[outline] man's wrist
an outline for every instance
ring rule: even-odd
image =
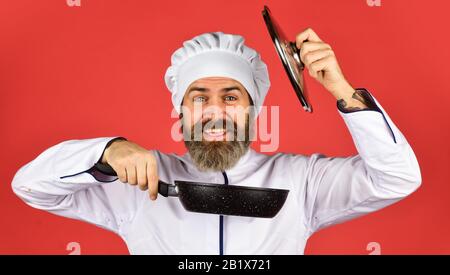
[[[367,110],[380,111],[369,92],[363,88],[355,88],[351,100],[339,99],[337,102],[337,106],[340,111],[344,113],[348,113],[358,111]]]
[[[354,111],[367,109],[368,107],[364,99],[359,93],[359,91],[354,90],[350,99],[349,97],[338,99],[337,103],[340,108],[340,109],[344,109],[347,111]]]
[[[336,86],[338,87],[332,91],[330,91],[336,99],[340,107],[351,111],[354,110],[359,110],[367,108],[367,106],[365,103],[363,98],[359,96],[358,95],[355,89],[346,81],[342,81],[341,85]]]
[[[347,100],[351,98],[355,90],[346,80],[343,80],[337,84],[333,85],[333,88],[328,91],[336,98],[336,100],[345,99]]]
[[[103,164],[107,164],[109,162],[107,162],[109,151],[110,148],[112,144],[123,141],[127,141],[127,139],[123,137],[116,137],[118,138],[111,139],[106,145],[99,162]]]

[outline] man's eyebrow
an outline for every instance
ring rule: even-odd
[[[190,88],[189,87],[188,93],[192,92],[193,91],[205,92],[209,91],[209,89],[201,87],[194,86]]]
[[[229,86],[231,87],[226,87],[221,89],[221,92],[227,92],[235,90],[237,90],[241,93],[243,94],[243,93],[242,89],[238,86]],[[202,92],[206,92],[210,90],[207,88],[195,86],[194,86],[190,88],[189,87],[188,93],[195,91]]]
[[[234,90],[238,90],[242,95],[243,93],[242,89],[238,86],[230,86],[232,87],[227,87],[222,89],[223,92],[228,92]]]

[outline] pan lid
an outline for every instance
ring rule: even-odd
[[[304,81],[303,73],[304,69],[304,65],[300,58],[299,51],[295,43],[288,40],[273,17],[268,7],[264,6],[262,13],[266,26],[280,58],[291,83],[298,98],[304,110],[308,112],[312,112],[312,107],[308,100],[307,91]]]

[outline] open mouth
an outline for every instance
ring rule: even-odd
[[[217,128],[213,129],[206,129],[203,131],[203,135],[206,141],[222,141],[226,139],[227,133],[226,129],[222,128]]]

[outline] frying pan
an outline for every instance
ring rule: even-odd
[[[296,43],[288,40],[275,20],[268,7],[264,6],[262,13],[266,26],[273,42],[276,50],[282,62],[284,68],[287,74],[297,96],[303,108],[307,112],[312,112],[312,107],[308,100],[307,91],[304,81],[303,73],[304,69],[304,65],[300,58],[300,54],[299,50],[296,46]]]
[[[279,211],[285,203],[289,190],[265,188],[261,188],[233,185],[227,185],[176,180],[173,184],[169,184],[160,180],[158,182],[158,193],[165,197],[178,197],[182,205],[187,211],[203,213],[264,218],[273,218]],[[118,176],[109,164],[96,163],[95,168],[106,175]]]

